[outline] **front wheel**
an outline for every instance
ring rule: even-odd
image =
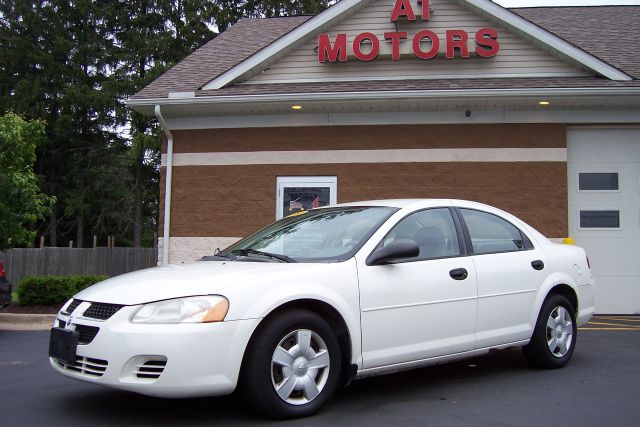
[[[575,314],[575,309],[565,296],[557,294],[551,294],[545,301],[540,312],[531,341],[523,349],[525,355],[530,364],[536,367],[549,369],[562,367],[569,361],[575,348],[577,333]]]
[[[297,309],[286,312],[270,320],[261,328],[248,348],[244,358],[241,386],[248,403],[257,410],[268,416],[279,419],[302,417],[314,414],[327,402],[337,388],[341,367],[341,360],[339,343],[329,324],[316,314],[310,311]]]

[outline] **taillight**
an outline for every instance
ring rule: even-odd
[[[5,277],[5,273],[3,263],[0,263],[0,278],[4,278]]]

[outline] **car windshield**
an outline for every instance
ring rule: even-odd
[[[360,248],[382,223],[388,219],[397,209],[388,207],[343,207],[341,208],[324,208],[301,212],[278,221],[264,228],[217,254],[218,256],[243,257],[269,258],[274,261],[283,262],[323,262],[340,261],[350,258]]]

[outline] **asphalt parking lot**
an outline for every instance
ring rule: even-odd
[[[602,315],[596,317],[581,329],[589,330],[610,331],[640,331],[640,316],[636,317],[630,316]]]
[[[339,426],[496,426],[541,426],[545,425],[580,426],[640,426],[640,317],[598,316],[578,333],[578,344],[573,359],[566,368],[550,371],[530,369],[518,349],[501,351],[466,361],[362,380],[342,389],[321,413],[311,418],[286,422],[268,421],[250,412],[238,396],[199,399],[163,400],[99,387],[63,378],[50,368],[47,357],[48,331],[0,331],[0,385],[2,426],[66,426],[179,425],[238,426],[242,425]]]

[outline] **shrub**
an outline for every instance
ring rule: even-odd
[[[22,305],[54,305],[61,304],[65,302],[78,292],[100,281],[107,279],[109,276],[101,275],[72,275],[70,276],[27,276],[22,279],[18,286],[17,292],[18,300]]]

